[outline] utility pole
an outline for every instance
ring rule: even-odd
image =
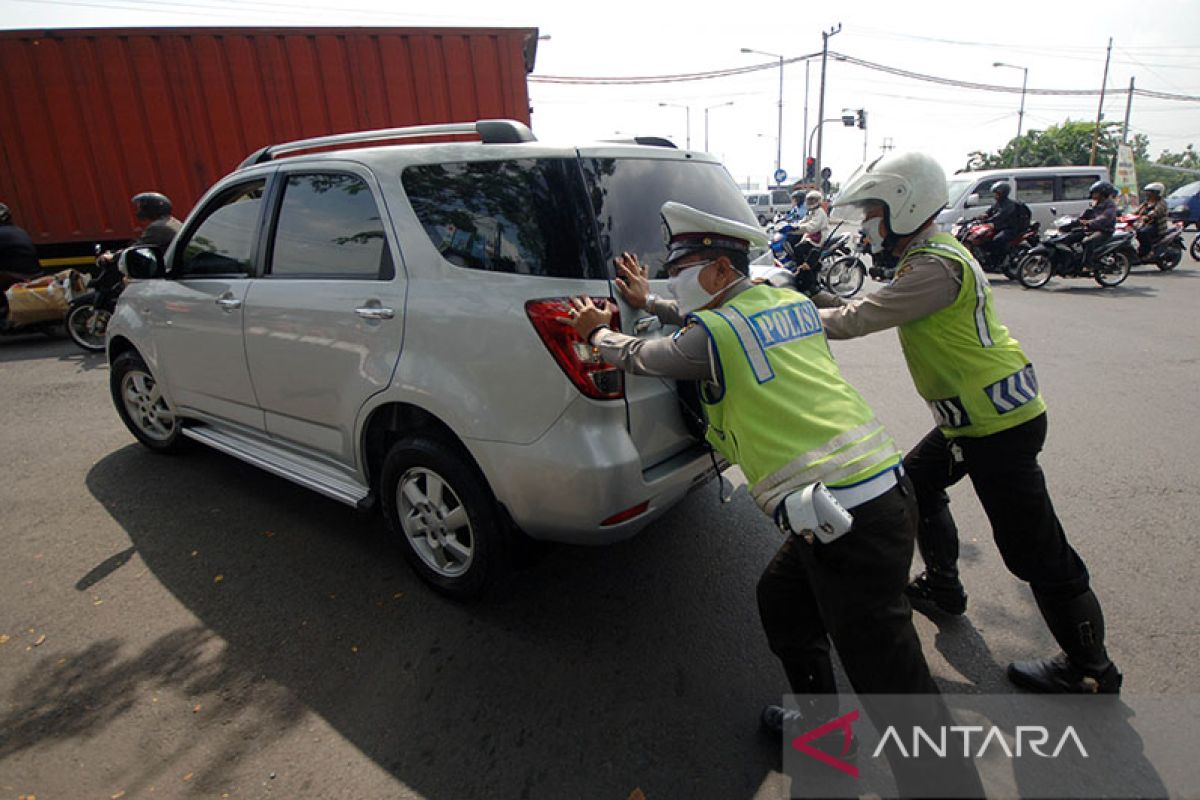
[[[821,81],[819,95],[819,100],[817,136],[817,145],[815,159],[815,173],[820,176],[822,169],[823,136],[821,123],[824,119],[824,112],[827,58],[828,54],[828,39],[840,32],[842,26],[839,22],[836,27],[826,31],[822,31],[823,45],[821,67]]]
[[[881,151],[885,154],[894,149],[893,141],[891,137],[884,137],[883,142],[880,147]]]
[[[1112,37],[1109,38],[1104,70],[1096,123],[1093,136],[1089,161],[1089,166],[1095,166],[1098,141],[1102,116],[1103,105],[1111,55]]]
[[[809,94],[809,75],[810,59],[805,57],[805,95],[802,131],[808,131]],[[809,154],[808,150],[807,137],[804,137],[804,144],[803,163],[807,164]]]
[[[1128,143],[1128,132],[1132,101],[1134,93],[1134,77],[1131,75],[1127,99],[1127,103],[1122,133],[1122,143]]]

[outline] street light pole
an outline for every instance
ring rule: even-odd
[[[1017,69],[1023,70],[1023,77],[1021,97],[1018,119],[1018,125],[1017,138],[1015,142],[1012,167],[1015,168],[1019,165],[1019,155],[1021,144],[1020,138],[1022,134],[1024,109],[1027,87],[1028,67],[1000,62],[994,62],[993,66]]]
[[[726,101],[728,102],[721,103],[704,108],[704,148],[705,152],[709,152],[708,122],[710,109],[734,105],[734,101]]]
[[[668,107],[683,108],[685,111],[686,137],[686,149],[690,151],[691,150],[690,139],[690,106],[663,102],[657,103],[661,107]]]
[[[778,59],[779,63],[779,80],[778,113],[777,150],[776,167],[776,171],[781,170],[782,136],[783,104],[783,87],[784,67],[785,59],[783,55],[742,47],[739,52],[745,53],[763,55]]]
[[[840,32],[842,26],[839,22],[836,28],[832,28],[828,31],[822,31],[823,44],[821,68],[821,80],[819,96],[818,120],[824,121],[824,111],[826,76],[826,69],[828,50],[828,39]],[[822,165],[822,152],[823,146],[822,123],[818,121],[817,130],[817,146],[815,158],[815,170],[817,175],[821,175]]]

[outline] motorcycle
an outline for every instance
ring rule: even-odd
[[[1128,277],[1132,264],[1138,259],[1133,231],[1116,230],[1110,238],[1091,247],[1090,263],[1084,263],[1084,250],[1082,242],[1067,242],[1071,235],[1081,230],[1082,222],[1074,216],[1063,216],[1055,220],[1055,226],[1020,262],[1017,269],[1018,281],[1027,288],[1041,288],[1054,276],[1067,277],[1090,277],[1103,287],[1112,287],[1120,284]]]
[[[0,298],[0,335],[19,335],[36,332],[54,335],[63,321],[72,300],[84,290],[83,277],[77,270],[69,269],[55,274],[26,279],[6,280]]]
[[[1017,268],[1023,258],[1038,243],[1040,223],[1034,221],[1018,236],[1011,240],[999,258],[987,246],[997,235],[995,225],[978,217],[970,219],[960,218],[955,222],[951,232],[969,251],[986,273],[1001,273],[1011,280],[1017,279]]]
[[[65,325],[68,335],[75,344],[88,352],[101,352],[105,350],[107,325],[116,306],[117,300],[126,285],[126,280],[120,271],[117,258],[101,260],[99,244],[96,248],[96,267],[86,286],[87,291],[73,300],[65,319]]]
[[[1143,254],[1143,247],[1137,242],[1134,224],[1138,217],[1134,215],[1124,215],[1118,218],[1117,229],[1134,232],[1138,258],[1135,263],[1154,264],[1160,271],[1171,271],[1182,261],[1184,246],[1182,236],[1184,227],[1178,223],[1171,223],[1168,232],[1154,241],[1147,252]]]
[[[789,222],[785,221],[775,230],[769,246],[775,258],[781,265],[795,276],[796,289],[812,296],[823,289],[843,298],[850,298],[861,289],[866,275],[866,269],[862,261],[850,248],[850,235],[836,233],[843,223],[838,224],[820,245],[797,233]]]

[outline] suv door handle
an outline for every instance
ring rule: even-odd
[[[229,294],[225,294],[217,298],[216,304],[220,306],[226,311],[232,311],[241,307],[242,301]]]
[[[355,313],[362,318],[366,319],[375,320],[392,319],[395,315],[395,311],[391,308],[376,306],[368,306],[355,309]]]

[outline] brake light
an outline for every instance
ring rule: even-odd
[[[602,527],[615,525],[637,517],[649,509],[649,500],[645,500],[637,505],[616,514],[604,520],[600,524]]]
[[[539,336],[570,381],[587,397],[601,400],[624,398],[623,374],[621,370],[606,363],[600,356],[598,351],[578,336],[569,323],[570,298],[549,298],[527,301],[526,312]],[[615,329],[620,330],[619,312],[615,310],[611,325]],[[610,301],[602,298],[593,300],[599,305],[604,305]]]

